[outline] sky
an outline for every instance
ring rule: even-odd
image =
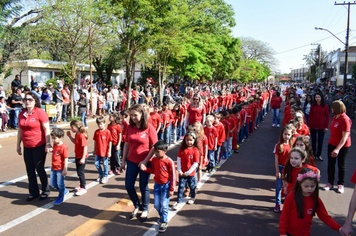
[[[279,63],[275,72],[286,73],[290,73],[292,69],[296,69],[306,67],[306,63],[303,59],[303,55],[309,54],[312,49],[316,49],[317,45],[310,45],[313,43],[320,43],[323,51],[330,52],[339,48],[344,49],[344,45],[326,31],[319,30],[315,30],[315,26],[327,29],[337,36],[341,41],[346,42],[347,17],[347,6],[335,5],[335,0],[232,0],[224,0],[234,8],[236,24],[232,33],[234,37],[250,37],[267,43],[276,52],[275,57]],[[350,27],[349,46],[356,46],[356,5],[350,5]],[[337,1],[337,3],[343,3],[343,1]]]

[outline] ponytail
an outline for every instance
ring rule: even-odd
[[[88,133],[86,127],[80,122],[82,121],[76,120],[72,120],[70,124],[71,127],[74,127],[78,129],[78,132],[84,134],[84,135],[86,138],[87,140],[88,138]]]

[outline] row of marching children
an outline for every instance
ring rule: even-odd
[[[275,207],[274,212],[278,213],[282,212],[280,217],[279,226],[280,235],[310,235],[311,231],[312,219],[315,214],[327,225],[334,230],[340,231],[341,227],[327,212],[323,203],[319,196],[319,190],[320,172],[316,165],[310,140],[310,131],[306,124],[306,120],[301,108],[300,98],[294,97],[288,101],[286,105],[283,124],[278,141],[274,148],[276,179]],[[283,194],[285,198],[282,210],[281,206]]]

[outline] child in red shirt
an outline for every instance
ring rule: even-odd
[[[155,154],[151,161],[151,168],[147,168],[145,165],[141,164],[140,168],[144,171],[149,173],[154,174],[154,182],[155,180],[154,189],[154,207],[158,212],[160,216],[160,220],[159,231],[161,233],[165,232],[167,228],[169,204],[170,198],[174,192],[176,182],[175,167],[173,160],[166,155],[168,149],[168,145],[165,141],[161,140],[154,144]]]
[[[216,129],[213,125],[215,119],[214,118],[212,115],[208,115],[206,119],[206,126],[204,129],[204,133],[207,138],[208,142],[208,155],[209,163],[207,167],[207,172],[210,173],[214,170],[215,167],[218,163],[215,162],[215,151],[217,150],[217,146],[218,134]]]
[[[198,169],[197,176],[198,183],[200,183],[202,175],[202,171],[209,162],[208,155],[208,139],[204,133],[204,129],[201,123],[199,122],[195,122],[193,125],[198,142],[199,150],[200,150],[199,167]]]
[[[214,116],[215,120],[214,121],[214,126],[217,130],[218,135],[217,144],[217,149],[215,152],[215,163],[219,163],[220,159],[220,155],[221,147],[222,146],[224,141],[226,138],[225,133],[225,129],[224,125],[220,122],[221,116],[221,114],[219,113],[215,113]]]
[[[161,117],[159,113],[157,112],[160,110],[160,106],[156,104],[154,107],[153,111],[154,112],[150,113],[151,121],[151,123],[157,132],[158,133],[161,127]]]
[[[67,131],[67,135],[71,141],[75,144],[75,161],[77,173],[78,176],[80,181],[80,185],[79,186],[75,188],[75,195],[80,196],[86,193],[87,192],[86,187],[86,182],[84,168],[85,170],[86,161],[89,155],[88,152],[88,148],[87,144],[88,134],[86,129],[81,122],[77,120],[73,120],[70,124],[71,130],[74,134],[75,132],[75,137],[73,138],[70,131]]]
[[[162,108],[161,118],[163,125],[162,124],[161,135],[160,140],[165,140],[168,144],[169,146],[171,143],[171,124],[173,117],[172,113],[170,109],[168,109],[168,105],[167,103],[163,103]]]
[[[276,213],[280,212],[281,197],[282,187],[283,186],[282,179],[282,174],[285,164],[288,159],[288,155],[292,145],[292,129],[290,126],[286,126],[282,128],[279,138],[279,142],[275,145],[273,152],[275,154],[275,158],[276,180],[276,189],[275,202],[276,204],[274,210]]]
[[[129,127],[129,122],[126,120],[128,116],[128,115],[127,111],[123,110],[121,112],[120,110],[119,118],[121,126],[122,132],[122,139],[120,147],[120,155],[122,158],[123,152],[123,148],[126,141],[126,132],[128,125]],[[160,128],[160,125],[159,126]]]
[[[64,136],[64,132],[61,128],[56,128],[52,130],[51,135],[54,144],[52,150],[52,165],[50,179],[50,184],[53,188],[57,188],[59,192],[58,196],[53,205],[60,205],[64,200],[65,195],[69,194],[69,190],[65,188],[64,178],[67,174],[68,158],[68,148],[66,144],[61,140]]]
[[[328,214],[322,201],[319,197],[319,189],[318,185],[319,179],[319,175],[314,173],[310,168],[303,168],[297,176],[297,180],[295,186],[295,188],[286,198],[280,219],[279,226],[280,235],[311,235],[310,227],[311,228],[313,216],[317,213],[318,217],[333,230],[340,231],[341,227],[338,223],[334,221],[330,215]]]
[[[177,166],[179,177],[179,182],[177,202],[173,205],[173,209],[176,210],[178,209],[178,204],[181,203],[186,182],[187,182],[190,189],[191,198],[188,202],[188,204],[194,204],[195,200],[195,194],[196,196],[195,190],[197,185],[197,181],[195,175],[195,171],[199,164],[199,159],[200,153],[198,145],[198,142],[196,134],[192,132],[188,132],[185,136],[182,143],[178,153],[177,160]]]
[[[103,116],[99,116],[96,120],[99,129],[95,131],[93,139],[94,141],[94,150],[93,152],[95,156],[95,165],[99,173],[99,177],[97,178],[97,182],[99,182],[103,184],[107,183],[108,179],[108,159],[111,155],[112,138],[109,130],[105,128],[105,119]],[[104,171],[101,167],[100,162],[102,161],[104,169]]]
[[[120,149],[122,137],[122,131],[120,123],[120,119],[118,113],[111,113],[109,117],[110,124],[109,124],[107,129],[110,131],[112,139],[111,153],[110,160],[110,168],[109,175],[113,175],[115,173],[119,174],[121,173],[117,170],[120,166],[121,165],[119,155],[120,157]]]

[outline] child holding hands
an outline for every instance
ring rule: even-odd
[[[173,160],[166,155],[168,149],[168,145],[165,141],[161,140],[154,145],[155,152],[155,156],[151,159],[151,169],[142,164],[140,167],[142,171],[149,173],[153,173],[155,182],[154,187],[154,207],[158,212],[160,216],[160,221],[159,232],[162,233],[166,231],[168,224],[168,213],[170,197],[173,195],[176,182],[175,167]]]

